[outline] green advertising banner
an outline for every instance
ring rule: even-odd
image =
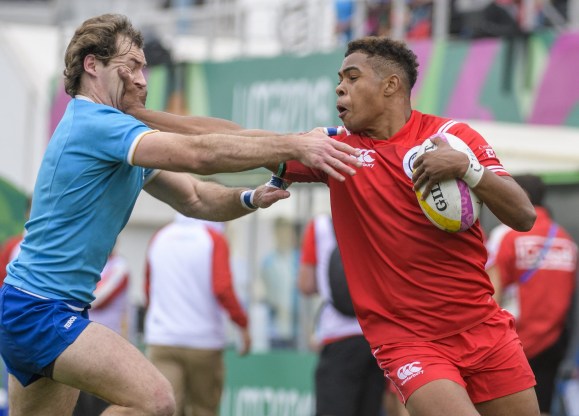
[[[227,351],[225,356],[226,378],[224,391],[222,396],[220,416],[310,416],[314,414],[314,401],[313,388],[314,370],[317,357],[315,353],[302,353],[287,351],[279,351],[263,354],[254,354],[244,357],[239,357],[234,351]]]
[[[248,128],[259,128],[278,132],[307,131],[315,127],[341,124],[337,117],[335,88],[338,80],[337,72],[343,58],[343,53],[333,53],[304,56],[284,56],[273,59],[243,60],[224,63],[206,63],[202,65],[189,65],[187,75],[187,102],[191,104],[190,111],[199,115],[203,114],[230,119]]]

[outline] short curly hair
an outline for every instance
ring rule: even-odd
[[[408,48],[404,42],[398,41],[387,37],[370,36],[350,41],[347,46],[346,57],[353,53],[358,52],[363,53],[373,58],[377,58],[373,67],[376,73],[380,74],[384,65],[391,65],[400,70],[401,70],[406,79],[409,92],[414,86],[418,76],[418,66],[417,57],[413,51]]]
[[[142,33],[135,29],[127,17],[119,14],[104,14],[86,20],[75,32],[66,50],[65,55],[64,84],[66,93],[73,97],[79,92],[81,76],[84,72],[84,60],[87,55],[93,54],[106,65],[113,58],[127,51],[119,51],[117,42],[120,35],[125,37],[133,44],[142,49],[144,42]]]

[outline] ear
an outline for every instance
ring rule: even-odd
[[[385,96],[390,96],[397,92],[401,87],[401,81],[400,77],[396,74],[391,74],[383,79],[383,92]]]
[[[84,57],[83,65],[84,71],[92,75],[96,75],[96,70],[97,60],[94,54],[89,54]]]

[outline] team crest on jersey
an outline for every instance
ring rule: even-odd
[[[415,160],[420,146],[416,146],[407,151],[403,159],[403,168],[405,173],[410,179],[412,178],[413,166]]]

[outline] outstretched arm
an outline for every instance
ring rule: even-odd
[[[253,211],[243,206],[241,200],[241,193],[248,188],[231,188],[212,182],[204,182],[189,174],[162,171],[144,187],[145,191],[154,197],[166,203],[185,216],[214,221],[226,221],[241,217]],[[290,197],[288,191],[262,185],[255,190],[255,194],[252,203],[259,208],[266,208],[278,201]]]
[[[124,83],[124,93],[121,102],[120,109],[136,116],[151,127],[189,134],[183,135],[162,131],[144,135],[136,149],[132,161],[135,165],[172,171],[185,171],[201,174],[211,174],[223,172],[235,172],[262,167],[275,167],[280,163],[289,160],[298,160],[307,166],[319,169],[341,182],[345,179],[342,173],[352,176],[356,172],[351,166],[361,165],[352,155],[358,156],[359,151],[345,144],[328,138],[321,128],[302,135],[280,135],[258,130],[240,130],[240,126],[226,120],[202,117],[187,117],[152,111],[145,109],[146,87],[133,82],[133,76],[128,69],[121,67],[118,73]]]
[[[216,133],[229,134],[233,133],[237,135],[250,136],[271,136],[275,133],[262,130],[248,130],[237,124],[229,120],[211,117],[195,116],[183,116],[166,112],[150,110],[145,107],[147,92],[146,86],[139,85],[133,82],[133,78],[129,69],[125,67],[120,67],[118,73],[123,82],[124,90],[120,104],[121,106],[120,110],[137,118],[152,128],[162,131],[190,135]]]

